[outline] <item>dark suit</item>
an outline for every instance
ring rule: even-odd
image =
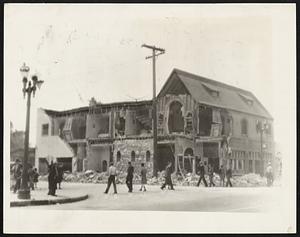
[[[171,168],[171,166],[168,166],[166,169],[165,178],[165,182],[162,186],[161,189],[164,189],[166,185],[169,185],[172,191],[173,190],[174,190],[171,177],[171,171],[172,173]]]
[[[232,172],[231,168],[228,168],[226,171],[226,176],[227,182],[226,183],[226,187],[229,185],[231,188],[232,186],[231,180],[230,180],[232,176]]]
[[[133,177],[134,167],[131,165],[130,165],[127,170],[127,172],[126,183],[130,193],[131,191],[132,193],[133,188],[132,183]]]
[[[197,186],[199,186],[203,178],[203,181],[205,185],[206,188],[208,186],[204,175],[205,175],[205,169],[204,165],[200,165],[199,170],[200,168],[200,176],[199,180],[197,184]]]

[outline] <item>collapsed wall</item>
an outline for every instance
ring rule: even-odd
[[[119,171],[126,172],[127,170],[129,160],[134,167],[136,173],[140,174],[141,168],[141,164],[144,163],[148,173],[152,173],[153,169],[153,140],[150,138],[145,138],[141,139],[130,139],[118,140],[114,141],[114,151],[113,156],[115,160],[116,166]]]

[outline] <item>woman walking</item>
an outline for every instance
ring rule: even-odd
[[[141,166],[142,167],[141,172],[141,186],[140,190],[141,192],[143,188],[144,190],[142,191],[146,191],[145,185],[147,184],[147,176],[146,178],[147,171],[145,167],[144,168],[144,163],[142,163]]]

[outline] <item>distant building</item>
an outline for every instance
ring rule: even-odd
[[[252,172],[263,173],[268,161],[273,161],[274,154],[273,127],[273,119],[269,113],[251,92],[247,91],[176,69],[174,69],[157,97],[158,137],[158,169],[163,171],[168,161],[172,161],[174,171],[196,173],[198,161],[203,160],[206,164],[211,164],[217,169],[220,164],[231,165],[235,174]],[[110,161],[114,161],[120,170],[125,170],[128,161],[131,161],[138,171],[140,167],[140,162],[144,162],[150,171],[153,167],[152,105],[152,101],[124,102],[105,104],[98,103],[93,99],[89,106],[63,111],[56,111],[44,109],[38,109],[37,125],[36,166],[41,170],[46,172],[45,159],[50,156],[65,164],[65,168],[73,172],[89,169],[105,172]],[[257,124],[262,122],[268,123],[268,128],[262,137],[257,129]]]
[[[17,158],[18,159],[21,161],[23,161],[24,153],[24,148],[25,132],[23,131],[12,131],[11,129],[10,140],[10,162],[14,162]],[[36,164],[35,163],[35,148],[29,148],[29,152],[28,163],[32,165]]]
[[[17,148],[19,149],[11,150],[10,153],[10,160],[11,162],[15,162],[16,159],[18,159],[22,162],[23,161],[24,153],[24,148]],[[29,148],[28,163],[32,165],[33,167],[35,164],[35,148]]]

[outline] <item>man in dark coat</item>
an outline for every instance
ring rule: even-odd
[[[228,184],[231,188],[232,186],[232,184],[230,178],[231,180],[232,174],[232,170],[230,165],[229,165],[226,170],[226,179],[227,179],[226,183],[226,187],[228,187]]]
[[[197,184],[198,188],[200,184],[203,179],[203,181],[206,188],[208,186],[205,178],[205,168],[202,161],[200,161],[199,172],[200,172],[199,175],[200,175],[199,180]]]
[[[49,170],[48,179],[48,189],[49,187],[48,195],[56,196],[55,191],[56,193],[57,185],[57,179],[58,175],[57,166],[52,160],[49,166],[48,164],[48,172]]]
[[[171,190],[175,190],[172,183],[171,175],[172,171],[171,168],[172,164],[173,163],[169,162],[166,168],[165,173],[165,182],[161,187],[162,191],[166,186],[167,185],[169,185]]]
[[[215,186],[214,182],[213,181],[214,170],[212,165],[210,163],[208,166],[209,183],[209,187],[214,186]]]
[[[129,190],[128,192],[132,192],[133,188],[132,184],[133,176],[134,168],[131,164],[131,162],[128,162],[128,167],[127,172],[126,183]]]
[[[16,159],[15,164],[13,168],[13,174],[15,181],[14,189],[14,193],[15,193],[20,189],[22,174],[22,166],[19,159]]]

